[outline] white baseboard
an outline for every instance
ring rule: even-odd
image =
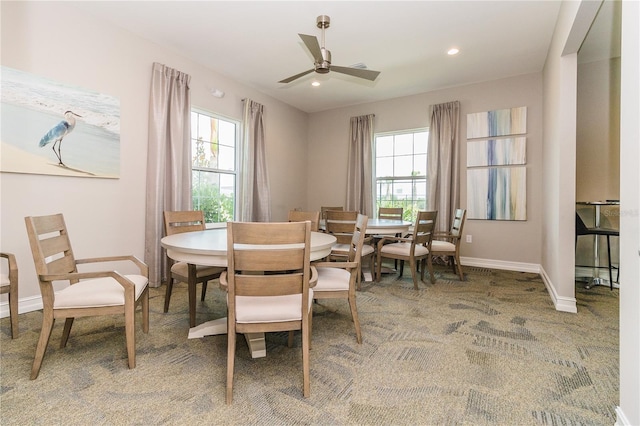
[[[514,271],[523,272],[536,273],[540,274],[554,305],[555,309],[562,312],[577,313],[576,297],[571,298],[558,296],[555,287],[544,269],[541,265],[535,264],[488,259],[461,257],[461,262],[463,266],[471,266]]]
[[[542,266],[540,268],[540,274],[554,304],[555,309],[559,311],[571,313],[577,313],[577,303],[575,297],[563,297],[558,295],[555,288],[550,278]]]
[[[465,257],[461,257],[461,264],[464,266],[471,266],[495,269],[515,271],[521,272],[540,273],[540,265],[527,263],[505,261],[490,259],[486,259]]]
[[[616,415],[616,419],[615,426],[632,426],[632,424],[626,417],[623,412],[621,407],[617,406],[615,410]]]
[[[19,314],[25,313],[42,309],[43,305],[41,296],[34,296],[27,298],[23,299],[19,299],[18,306],[18,310]],[[0,303],[0,318],[9,317],[10,314],[8,301]]]

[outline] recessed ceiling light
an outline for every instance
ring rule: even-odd
[[[459,53],[459,49],[455,48],[451,48],[448,52],[447,51],[448,55],[455,55]]]
[[[320,82],[316,81],[313,81],[312,83],[312,87],[313,86],[315,87],[320,86]]]

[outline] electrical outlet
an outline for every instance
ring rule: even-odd
[[[466,238],[466,242],[468,243],[472,243],[472,235],[467,235]]]

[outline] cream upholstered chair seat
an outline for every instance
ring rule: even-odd
[[[348,252],[350,248],[350,244],[334,244],[336,245],[332,246],[332,251],[339,252]],[[370,245],[366,244],[367,245],[363,245],[361,257],[366,257],[372,255],[375,251],[374,247]]]
[[[301,321],[302,303],[299,295],[294,294],[292,295],[263,297],[241,296],[236,296],[236,321],[239,323],[265,323],[295,321]],[[309,288],[309,309],[311,309],[313,298],[313,290]]]
[[[351,274],[349,270],[337,268],[317,268],[318,274],[318,282],[314,288],[315,292],[326,291],[345,291],[349,290],[349,282]]]
[[[456,245],[450,242],[437,240],[432,240],[432,252],[450,252],[455,253],[456,251]]]
[[[125,302],[124,288],[116,281],[109,277],[81,281],[55,293],[54,305],[54,309],[117,306],[122,306]],[[137,300],[147,287],[147,277],[140,275],[123,275],[135,284],[135,299]],[[95,290],[99,288],[99,293]]]
[[[409,257],[412,244],[408,242],[398,242],[384,245],[382,252],[385,254],[392,254]],[[415,245],[415,256],[426,256],[429,252],[428,248],[420,245]]]
[[[198,280],[206,276],[213,275],[220,273],[224,268],[217,267],[213,266],[200,265],[196,265],[196,277]],[[176,262],[171,268],[171,273],[182,276],[188,276],[188,263],[184,262]]]

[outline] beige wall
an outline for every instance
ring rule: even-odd
[[[466,114],[490,110],[523,106],[527,107],[527,221],[501,221],[467,220],[464,233],[473,235],[473,244],[463,242],[461,253],[470,262],[484,262],[496,265],[504,263],[515,269],[537,268],[541,260],[541,229],[543,216],[541,207],[542,159],[542,75],[537,73],[421,94],[379,102],[311,114],[309,122],[308,208],[317,209],[322,205],[344,205],[346,194],[346,171],[350,117],[375,113],[375,132],[381,132],[429,127],[428,114],[429,105],[458,100],[461,105],[460,141],[461,145],[460,156],[461,207],[466,207],[467,188],[466,177]]]
[[[144,243],[146,164],[149,91],[152,63],[159,62],[191,74],[192,105],[238,120],[242,118],[242,99],[248,97],[265,105],[266,133],[274,218],[285,218],[289,207],[305,205],[307,185],[306,164],[298,160],[307,157],[307,114],[206,69],[181,56],[79,12],[68,4],[44,2],[1,2],[1,66],[18,69],[58,81],[111,95],[119,99],[121,111],[120,146],[121,175],[119,179],[93,179],[5,173],[0,174],[1,207],[0,212],[0,250],[16,253],[20,273],[20,312],[41,307],[38,288],[23,218],[29,215],[42,215],[62,212],[65,216],[76,255],[80,257],[121,253],[130,253],[144,258]],[[221,100],[210,95],[211,87],[227,92]],[[2,294],[3,305],[7,298]]]
[[[578,64],[576,164],[576,201],[591,201],[613,199],[619,199],[620,195],[620,107],[620,58]]]

